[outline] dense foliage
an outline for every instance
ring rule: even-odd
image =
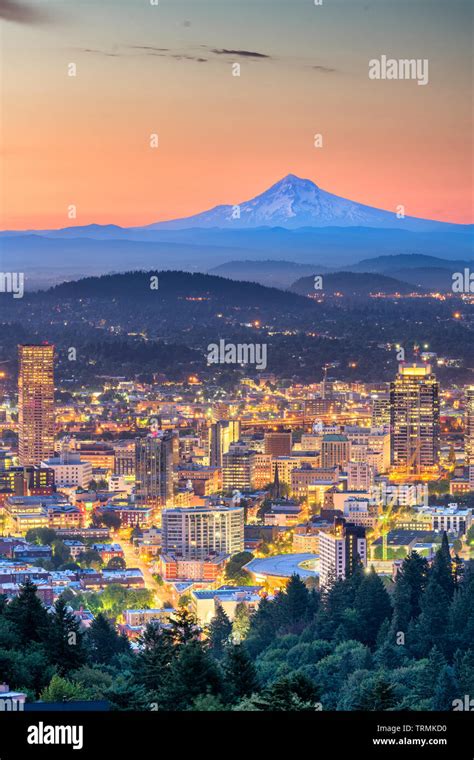
[[[0,679],[33,698],[54,701],[81,699],[105,699],[117,710],[237,710],[241,711],[346,710],[452,710],[453,701],[474,693],[474,569],[471,562],[461,571],[459,563],[453,562],[445,539],[431,565],[415,551],[405,559],[395,583],[387,583],[373,572],[359,568],[352,577],[336,581],[325,594],[307,588],[297,575],[292,577],[285,591],[264,600],[251,616],[243,604],[239,605],[232,623],[220,606],[209,626],[202,632],[190,610],[181,607],[167,627],[146,626],[136,652],[101,611],[84,634],[62,598],[48,613],[37,598],[34,585],[26,582],[16,600],[0,603]]]

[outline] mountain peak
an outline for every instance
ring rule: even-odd
[[[143,229],[190,229],[194,228],[249,229],[264,227],[294,229],[306,227],[360,227],[409,229],[413,224],[419,228],[420,220],[405,219],[402,223],[397,217],[395,211],[387,211],[365,205],[333,194],[322,189],[311,180],[289,173],[254,198],[231,205],[220,205],[190,217],[150,225]]]
[[[302,178],[290,172],[268,189],[270,190],[281,187],[290,188],[300,188],[304,189],[313,188],[319,190],[319,187],[311,180],[304,178]]]

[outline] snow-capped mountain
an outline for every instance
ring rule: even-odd
[[[396,210],[390,212],[368,206],[334,195],[320,188],[312,180],[299,178],[293,174],[289,174],[253,199],[231,205],[219,205],[209,210],[186,218],[152,224],[140,229],[147,230],[205,228],[246,229],[262,227],[281,227],[291,229],[303,227],[368,227],[410,229],[424,225],[433,226],[441,223],[406,217],[404,220],[397,217]]]

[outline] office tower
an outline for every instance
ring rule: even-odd
[[[464,433],[465,463],[467,466],[474,465],[474,386],[471,385],[466,388],[465,393],[465,410]]]
[[[78,487],[87,489],[92,479],[92,465],[87,461],[81,460],[80,454],[76,451],[70,449],[68,440],[62,442],[60,452],[58,457],[53,457],[42,462],[43,467],[51,469],[54,474],[54,482],[57,487]]]
[[[365,461],[352,461],[347,464],[347,485],[348,491],[369,491],[374,481],[374,468]]]
[[[55,486],[53,469],[36,466],[26,466],[24,467],[11,467],[8,469],[0,470],[0,492],[11,492],[15,495],[19,496],[42,495],[47,495],[52,493]]]
[[[136,439],[135,452],[135,470],[136,482],[135,491],[137,504],[158,507],[163,507],[172,503],[173,493],[173,457],[175,448],[174,441],[175,435],[170,431],[149,435],[144,438]]]
[[[386,396],[377,396],[372,399],[372,421],[371,423],[373,427],[381,427],[390,425],[390,399],[388,395]]]
[[[364,527],[350,524],[343,518],[336,518],[333,529],[329,531],[320,531],[319,536],[320,578],[320,588],[324,590],[329,588],[336,579],[351,576],[358,562],[365,566],[367,562],[367,550],[366,531]]]
[[[54,346],[44,344],[40,345],[19,345],[19,372],[18,385],[19,427],[19,462],[21,466],[38,465],[44,460],[53,456],[54,452],[55,421],[54,408]]]
[[[132,439],[131,441],[120,441],[114,444],[115,459],[114,474],[121,476],[129,475],[133,475],[135,471],[135,443]]]
[[[250,490],[254,488],[257,475],[257,460],[258,454],[244,446],[237,444],[233,444],[230,448],[228,452],[223,455],[223,464],[222,469],[223,487],[224,491],[239,490]]]
[[[292,446],[292,432],[268,432],[264,434],[264,453],[269,454],[274,457],[283,456],[288,456],[291,454]]]
[[[401,363],[397,377],[390,385],[391,440],[391,464],[407,474],[418,474],[434,468],[438,462],[439,440],[439,386],[429,364],[419,363],[407,364]]]
[[[163,553],[186,559],[204,560],[210,556],[222,553],[230,555],[240,552],[244,550],[244,507],[217,507],[212,509],[206,508],[187,508],[165,509],[162,514],[162,549]]]
[[[240,420],[221,420],[211,425],[209,429],[209,466],[222,467],[223,463],[223,455],[228,451],[231,444],[237,442],[240,437]]]
[[[321,467],[326,468],[331,468],[337,466],[344,467],[350,459],[350,443],[347,436],[339,434],[328,434],[323,437],[321,453]]]

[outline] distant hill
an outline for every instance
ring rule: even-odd
[[[443,292],[452,291],[452,275],[456,272],[462,272],[466,268],[473,270],[474,260],[460,259],[452,261],[432,256],[417,254],[406,255],[382,256],[371,259],[365,259],[354,265],[350,265],[350,271],[358,272],[363,271],[383,274],[404,282],[430,290],[437,290]]]
[[[126,302],[131,301],[138,303],[173,302],[177,300],[210,299],[217,302],[224,301],[228,304],[234,303],[240,306],[252,305],[287,307],[297,311],[311,307],[311,302],[297,294],[292,293],[250,282],[240,282],[212,275],[177,271],[132,271],[124,273],[90,277],[57,285],[50,289],[37,294],[38,298],[48,300],[62,298],[106,299]],[[158,288],[154,289],[149,286],[153,277],[158,277]]]
[[[168,269],[205,272],[228,262],[267,261],[297,262],[301,265],[324,267],[335,271],[343,268],[353,271],[376,271],[391,276],[392,271],[404,269],[406,264],[411,268],[460,266],[462,262],[472,257],[472,236],[466,227],[447,225],[447,230],[432,232],[413,232],[401,229],[381,229],[357,227],[337,227],[286,229],[280,227],[253,229],[136,230],[93,225],[86,227],[31,233],[0,233],[0,264],[4,271],[10,271],[13,260],[17,269],[25,273],[26,288],[43,287],[68,279],[140,269]],[[305,272],[296,272],[290,281],[294,281]],[[278,282],[265,279],[270,285]],[[427,255],[413,254],[413,250]]]
[[[255,261],[251,260],[244,261],[231,261],[209,270],[209,274],[214,274],[234,280],[254,282],[273,287],[287,288],[297,279],[313,273],[316,269],[321,272],[328,269],[318,264],[302,264],[288,261],[274,260]]]
[[[360,271],[386,273],[408,269],[419,269],[430,268],[445,269],[451,271],[457,271],[470,266],[474,266],[474,260],[463,259],[453,260],[428,255],[412,253],[412,254],[386,255],[363,259],[357,263],[343,268],[355,272]]]
[[[322,285],[321,292],[327,295],[338,293],[359,297],[366,297],[372,293],[392,294],[396,293],[405,294],[420,291],[420,288],[393,278],[373,273],[339,272],[341,273],[322,273]],[[290,287],[290,291],[304,295],[314,295],[318,292],[315,288],[315,280],[314,276],[300,278]]]

